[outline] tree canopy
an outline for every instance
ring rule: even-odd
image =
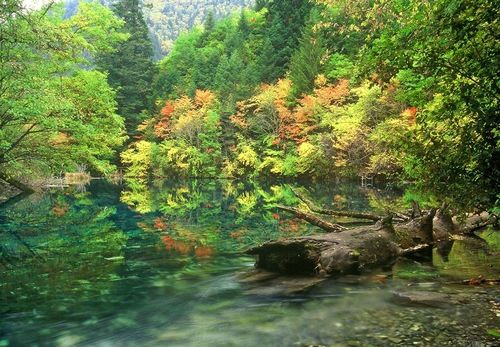
[[[20,1],[8,0],[0,11],[0,43],[2,48],[0,54],[0,174],[17,176],[74,169],[77,164],[87,165],[96,172],[107,173],[113,170],[111,163],[114,151],[124,142],[123,121],[116,113],[115,92],[107,85],[106,74],[92,70],[92,58],[98,52],[112,51],[115,44],[125,39],[127,35],[120,32],[123,22],[114,16],[111,11],[95,3],[82,3],[77,14],[69,19],[63,19],[63,8],[59,6],[49,6],[37,12],[27,12],[22,6]]]
[[[124,120],[131,140],[120,155],[128,176],[146,180],[151,177],[275,177],[324,179],[370,177],[418,184],[421,189],[432,191],[439,200],[451,202],[464,209],[498,206],[500,132],[498,124],[499,60],[497,5],[492,0],[376,1],[321,0],[257,1],[253,10],[239,10],[224,18],[208,9],[200,24],[179,36],[166,57],[156,64],[153,60],[153,46],[140,3],[136,0],[122,0],[114,5],[114,12],[95,3],[81,3],[73,16],[65,18],[62,6],[50,6],[38,11],[25,11],[17,0],[7,0],[1,10],[0,125],[0,172],[5,173],[67,170],[82,162],[101,174],[112,172],[118,159],[114,152],[124,143]]]

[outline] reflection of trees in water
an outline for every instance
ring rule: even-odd
[[[500,237],[499,233],[491,230],[487,230],[480,233],[480,237],[467,237],[441,245],[440,244],[434,249],[433,256],[433,265],[438,268],[441,274],[459,279],[472,278],[480,275],[486,278],[498,278],[500,265],[500,257],[497,256],[500,252]]]
[[[228,180],[155,181],[151,186],[144,180],[129,180],[126,188],[121,194],[121,201],[129,206],[135,211],[142,214],[136,225],[145,232],[169,234],[161,240],[166,249],[177,254],[190,255],[196,254],[196,250],[207,246],[219,251],[236,251],[257,243],[289,234],[304,234],[314,231],[310,226],[294,218],[277,210],[276,204],[297,205],[299,201],[288,183]],[[310,196],[321,205],[328,207],[363,210],[370,209],[377,205],[377,201],[384,199],[386,204],[398,197],[397,193],[363,189],[355,184],[325,184],[306,183],[298,185],[307,187]],[[190,230],[192,237],[185,230]]]
[[[116,213],[116,208],[108,205],[89,193],[70,189],[63,191],[53,191],[52,193],[35,195],[19,202],[8,209],[0,211],[2,217],[0,237],[4,259],[9,259],[3,263],[7,271],[1,271],[0,280],[4,284],[0,289],[2,297],[6,299],[5,303],[31,307],[38,302],[64,297],[84,299],[80,295],[95,295],[96,293],[109,291],[108,284],[101,279],[111,276],[120,262],[127,237],[116,225],[112,219]],[[24,295],[24,299],[17,296],[21,291]]]

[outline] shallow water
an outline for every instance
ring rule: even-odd
[[[275,237],[306,234],[319,231],[278,211],[274,205],[298,203],[286,183],[265,184],[221,181],[159,182],[149,188],[141,182],[130,182],[125,186],[95,180],[90,186],[68,188],[31,196],[0,210],[0,298],[0,346],[88,346],[305,346],[309,345],[360,346],[416,345],[425,346],[492,346],[499,342],[495,335],[499,327],[499,289],[494,286],[481,287],[458,285],[451,282],[480,275],[490,278],[499,278],[499,234],[487,231],[482,234],[483,239],[458,241],[434,251],[427,259],[397,261],[391,273],[378,271],[370,274],[328,280],[306,291],[297,291],[289,282],[275,281],[270,284],[255,284],[244,280],[245,275],[252,271],[254,259],[243,255],[242,250]],[[307,187],[315,201],[330,207],[379,212],[404,200],[404,194],[390,189],[365,189],[352,184],[318,184],[302,183],[297,185]],[[445,307],[406,306],[394,301],[393,293],[410,290],[446,293],[451,298]]]

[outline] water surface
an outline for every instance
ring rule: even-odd
[[[427,259],[402,259],[395,264],[392,272],[376,271],[370,274],[328,280],[306,291],[294,292],[287,282],[270,286],[244,281],[245,275],[252,271],[254,259],[241,253],[247,248],[273,238],[319,232],[315,228],[276,210],[275,204],[297,204],[288,184],[225,181],[158,182],[151,187],[139,181],[118,185],[96,180],[90,186],[59,189],[37,194],[0,209],[0,320],[0,346],[138,346],[305,346],[309,345],[358,346],[416,345],[425,346],[495,346],[500,314],[497,288],[458,285],[453,282],[481,275],[490,278],[499,278],[499,234],[485,231],[480,239],[458,241],[435,250]],[[355,184],[315,184],[301,182],[293,185],[306,187],[317,202],[326,207],[383,213],[386,208],[404,203],[404,194],[389,187],[362,188]],[[393,292],[410,290],[449,293],[454,301],[443,308],[401,305],[393,301]]]

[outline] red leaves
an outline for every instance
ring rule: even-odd
[[[339,81],[336,85],[327,85],[317,89],[315,91],[318,103],[324,106],[328,106],[334,104],[341,105],[350,94],[349,81],[344,79]]]
[[[407,118],[410,125],[412,125],[416,123],[416,119],[417,109],[416,107],[410,107],[403,111],[403,113]]]
[[[169,101],[167,101],[164,107],[161,109],[160,114],[161,116],[165,118],[165,117],[169,118],[173,113],[175,111],[175,107],[174,104]]]
[[[191,245],[190,245],[183,241],[178,241],[173,239],[171,236],[166,235],[161,238],[162,242],[164,245],[166,250],[169,251],[173,250],[183,255],[188,255],[192,249]]]
[[[164,246],[167,251],[174,251],[180,254],[185,256],[190,254],[194,251],[194,256],[197,258],[209,258],[213,256],[215,252],[213,248],[208,246],[195,246],[190,242],[186,242],[182,240],[176,240],[169,235],[161,236],[161,240]]]
[[[165,139],[168,135],[170,132],[170,128],[171,118],[175,110],[175,105],[169,101],[167,101],[165,105],[161,110],[160,112],[161,118],[159,122],[155,125],[155,136],[159,138],[160,139]]]
[[[165,231],[168,227],[168,226],[164,220],[160,217],[158,217],[154,220],[154,224],[153,225],[156,230],[161,231]]]
[[[195,248],[195,256],[198,258],[208,258],[213,256],[214,252],[214,251],[211,247],[205,246],[200,246]]]

